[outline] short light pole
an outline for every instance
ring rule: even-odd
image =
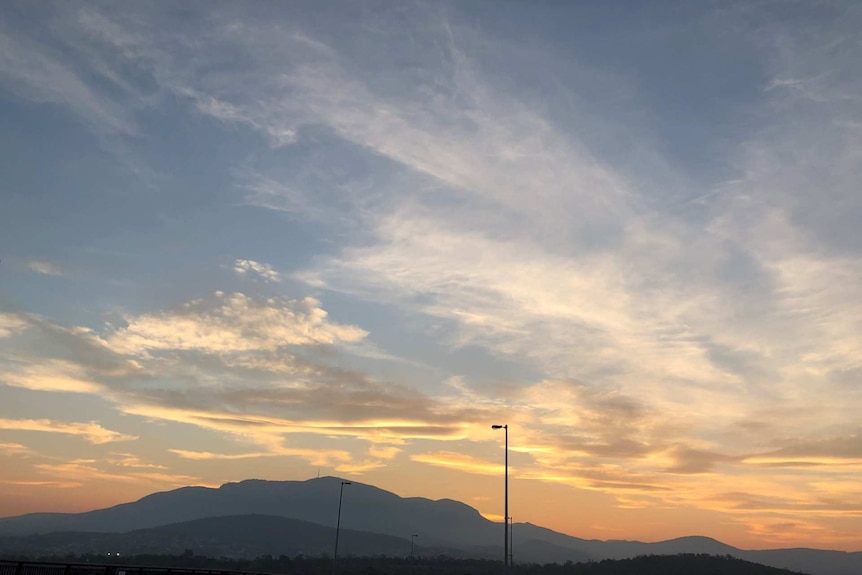
[[[502,425],[491,425],[492,429],[504,429],[505,433],[505,449],[504,453],[505,469],[504,510],[504,551],[503,572],[506,573],[509,561],[509,523],[508,500],[508,424]]]
[[[341,481],[338,511],[337,521],[335,542],[333,562],[332,574],[336,575],[338,551],[339,538],[341,514],[343,495],[343,489],[345,485],[351,485],[351,482],[347,481]]]
[[[418,537],[418,534],[411,534],[411,546],[409,566],[409,571],[410,575],[413,575],[415,561],[414,556],[414,546],[415,538]]]
[[[510,567],[514,566],[513,557],[513,529],[514,525],[513,518],[509,516],[509,525],[510,523],[509,532],[509,565]]]

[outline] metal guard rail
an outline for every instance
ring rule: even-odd
[[[130,565],[84,563],[63,563],[31,561],[22,561],[0,560],[0,575],[272,575],[263,573],[255,573],[202,568],[174,567]]]

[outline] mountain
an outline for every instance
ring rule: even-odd
[[[20,536],[58,532],[128,533],[221,516],[233,532],[250,531],[249,520],[232,519],[226,516],[266,515],[308,522],[322,529],[335,528],[341,478],[326,477],[304,481],[273,481],[251,480],[227,484],[219,488],[189,487],[149,495],[137,501],[79,514],[40,513],[0,519],[0,536]],[[435,501],[423,498],[404,498],[370,485],[353,482],[344,488],[341,530],[396,538],[400,541],[368,539],[368,550],[400,545],[402,556],[413,533],[424,549],[440,549],[454,556],[495,558],[502,555],[502,525],[485,519],[478,511],[462,503],[447,499]],[[642,555],[703,554],[732,556],[768,565],[804,570],[816,575],[856,575],[862,572],[862,553],[797,549],[758,551],[740,550],[706,537],[686,537],[655,543],[588,540],[570,536],[528,523],[513,525],[513,554],[516,561],[537,563],[631,558]],[[309,543],[308,549],[320,549]]]
[[[19,535],[57,531],[121,532],[216,516],[254,514],[277,515],[334,527],[336,522],[341,478],[326,477],[302,482],[250,480],[226,484],[219,488],[189,487],[152,494],[134,502],[79,514],[40,513],[0,519],[0,535]],[[462,503],[451,500],[432,501],[424,498],[403,498],[375,487],[354,482],[344,490],[341,527],[407,537],[416,532],[429,544],[445,543],[460,539],[473,541],[478,545],[490,545],[503,538],[501,531],[472,508]]]
[[[78,514],[39,513],[0,519],[0,535],[25,535],[60,531],[103,532],[122,532],[217,516],[257,514],[283,516],[335,528],[341,478],[326,477],[306,481],[275,481],[249,480],[224,485],[219,488],[189,487],[149,495],[135,502]],[[461,549],[476,557],[492,557],[502,555],[502,526],[483,518],[477,510],[462,503],[446,499],[435,501],[424,498],[404,498],[370,485],[354,482],[344,489],[341,528],[377,533],[410,539],[410,534],[417,534],[423,546]],[[587,560],[593,556],[564,545],[556,555],[565,560]],[[532,552],[532,544],[524,543],[519,554],[522,560],[541,560],[542,556]],[[525,526],[524,541],[543,538],[530,536],[531,526]]]

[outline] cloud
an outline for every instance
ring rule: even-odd
[[[207,452],[173,449],[168,450],[184,459],[200,461],[205,460],[223,460],[227,461],[280,456],[297,457],[307,461],[310,465],[321,466],[337,466],[352,461],[352,456],[349,451],[340,449],[318,449],[285,447],[281,441],[276,440],[270,447],[271,451],[232,454],[228,454]]]
[[[63,422],[46,419],[0,419],[0,430],[34,431],[65,434],[83,437],[87,441],[93,444],[101,444],[119,441],[129,441],[139,439],[137,437],[106,429],[96,422],[92,421],[87,423],[77,422]]]
[[[360,475],[366,472],[381,468],[386,466],[386,461],[366,461],[364,462],[346,464],[341,464],[335,467],[335,472],[344,473],[352,475]]]
[[[218,291],[213,299],[192,301],[176,311],[150,315],[131,316],[126,318],[127,326],[118,329],[107,338],[108,345],[117,352],[131,355],[148,351],[167,350],[195,350],[207,353],[223,353],[249,351],[270,351],[287,346],[333,344],[341,342],[356,342],[365,337],[367,332],[355,326],[344,326],[327,321],[327,312],[320,307],[320,302],[310,297],[298,301],[275,297],[260,301],[240,293],[226,294]]]
[[[242,106],[230,103],[202,93],[197,93],[193,90],[188,88],[179,90],[193,99],[195,107],[201,114],[216,118],[223,122],[230,123],[245,124],[266,135],[274,147],[280,147],[296,143],[298,136],[295,129],[269,124],[262,124],[260,120]]]
[[[451,404],[403,385],[375,380],[360,371],[327,366],[330,355],[302,354],[305,347],[365,338],[364,330],[331,322],[317,300],[256,299],[240,294],[216,294],[212,301],[195,300],[178,311],[127,317],[127,327],[105,329],[104,337],[89,329],[62,327],[35,316],[25,325],[39,334],[43,352],[57,357],[7,355],[6,384],[39,391],[91,393],[111,403],[121,412],[152,419],[185,423],[229,435],[239,442],[257,445],[253,455],[273,454],[302,457],[320,464],[324,461],[366,466],[393,457],[399,450],[390,445],[412,439],[456,440],[466,437],[473,422],[487,417],[483,409]],[[323,454],[320,450],[286,445],[285,437],[305,436],[359,438],[373,444],[391,444],[368,452],[374,460],[357,462],[340,451]],[[196,459],[222,457],[215,453],[199,452]],[[14,337],[8,341],[12,350],[25,342]],[[194,458],[196,452],[182,451],[182,455]]]
[[[67,108],[96,132],[102,134],[132,134],[136,132],[135,124],[121,103],[105,97],[104,93],[91,87],[85,79],[86,75],[76,68],[70,53],[74,54],[75,50],[53,49],[49,44],[27,36],[21,31],[14,32],[4,25],[0,31],[0,82],[14,93],[27,100],[60,105]]]
[[[60,360],[49,360],[39,365],[28,365],[6,373],[0,378],[0,383],[13,386],[39,391],[71,392],[78,393],[99,393],[105,390],[104,386],[88,379],[87,370],[75,362]]]
[[[145,462],[135,455],[128,453],[112,453],[112,458],[108,459],[108,462],[115,466],[137,469],[155,469],[164,470],[168,468],[163,465]]]
[[[27,447],[21,444],[16,443],[4,442],[0,441],[0,453],[9,456],[17,456],[30,454],[31,450]]]
[[[140,363],[135,360],[119,356],[107,347],[104,340],[89,328],[63,326],[34,314],[14,316],[15,334],[2,340],[4,345],[0,349],[0,364],[4,373],[0,380],[1,384],[39,391],[52,391],[99,394],[108,394],[112,386],[128,379],[146,380],[147,376]],[[0,326],[4,316],[0,313]]]
[[[851,435],[831,437],[818,440],[797,439],[792,441],[787,441],[785,446],[776,451],[773,455],[784,456],[814,456],[857,459],[862,458],[862,435],[856,433]]]
[[[25,316],[18,314],[0,312],[0,338],[8,337],[15,333],[27,328],[29,324]]]
[[[683,446],[676,446],[670,450],[670,455],[673,460],[673,464],[666,470],[671,473],[682,473],[689,474],[708,473],[713,471],[717,463],[737,463],[741,458],[703,450],[695,449]],[[746,458],[742,461],[748,461]]]
[[[438,424],[429,423],[416,416],[414,420],[389,421],[378,419],[365,413],[361,405],[344,403],[344,415],[348,422],[337,419],[324,419],[327,408],[317,403],[300,403],[291,408],[289,403],[272,406],[269,412],[261,408],[259,401],[252,401],[248,404],[238,403],[232,404],[243,408],[247,413],[239,414],[224,411],[213,405],[204,397],[194,398],[192,403],[180,406],[171,405],[170,397],[162,398],[155,397],[148,403],[131,403],[123,407],[124,413],[150,418],[187,423],[201,427],[231,434],[244,441],[267,447],[270,453],[305,455],[299,452],[295,453],[284,445],[286,436],[310,434],[331,437],[355,438],[373,442],[390,443],[407,439],[429,439],[455,441],[466,437],[469,426],[458,421],[460,413],[437,415],[438,419],[450,419],[452,423]]]
[[[367,452],[373,457],[388,460],[393,459],[396,455],[402,451],[402,449],[394,446],[372,445]]]
[[[87,484],[96,479],[112,482],[146,484],[154,484],[173,487],[200,485],[199,479],[193,476],[178,474],[151,472],[136,472],[123,469],[117,471],[107,470],[98,465],[94,465],[95,461],[91,460],[74,460],[66,462],[38,464],[34,466],[41,474],[65,479],[73,482]]]
[[[31,261],[27,263],[27,268],[37,273],[53,276],[62,276],[63,274],[59,268],[56,265],[49,262],[39,261]]]
[[[437,452],[413,454],[410,459],[417,462],[438,466],[456,469],[462,471],[497,476],[503,473],[503,465],[498,463],[493,463],[485,461],[463,454],[455,452],[441,451]],[[517,475],[515,468],[510,468],[510,472],[514,475]]]
[[[28,487],[46,487],[52,489],[56,488],[59,489],[68,489],[81,487],[83,484],[79,482],[49,481],[30,481],[26,480],[22,481],[10,480],[0,480],[0,484]]]
[[[266,282],[280,282],[281,278],[280,274],[272,268],[269,264],[261,263],[251,260],[237,259],[234,263],[234,271],[241,276],[256,276]]]
[[[784,441],[785,445],[777,450],[749,455],[743,459],[743,463],[755,466],[790,468],[832,468],[839,472],[843,468],[862,466],[862,438],[857,434],[815,440],[799,439]]]
[[[264,457],[270,457],[280,454],[273,452],[262,452],[231,454],[224,454],[208,452],[195,451],[176,449],[169,449],[168,451],[175,454],[184,459],[199,460],[237,460]]]

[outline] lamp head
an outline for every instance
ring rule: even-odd
[[[342,481],[342,485],[351,485],[352,483],[348,481]]]
[[[494,429],[501,429],[505,426],[501,425],[492,425],[491,428]]]

